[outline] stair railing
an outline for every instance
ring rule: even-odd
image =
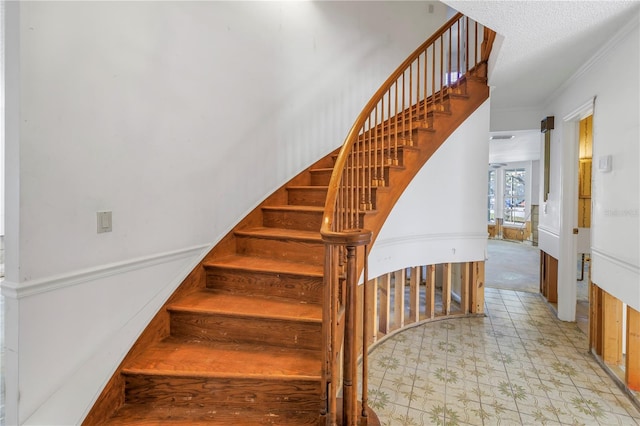
[[[323,401],[321,415],[329,425],[348,425],[367,424],[367,341],[362,344],[363,381],[360,410],[357,399],[357,333],[356,300],[359,274],[364,269],[366,283],[368,245],[376,239],[371,231],[362,229],[364,212],[375,210],[373,189],[389,185],[386,171],[390,165],[398,165],[398,146],[413,146],[412,134],[416,128],[432,128],[434,112],[446,111],[448,98],[451,93],[464,93],[464,80],[475,76],[486,77],[487,62],[495,36],[494,32],[465,16],[458,13],[411,54],[382,85],[363,109],[350,131],[336,160],[328,191],[321,230],[326,249],[324,273],[325,301],[323,311]],[[342,410],[338,405],[338,384],[342,383]],[[368,309],[364,296],[364,313]]]

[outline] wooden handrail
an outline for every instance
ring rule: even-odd
[[[363,230],[362,214],[376,209],[373,193],[375,188],[389,185],[387,167],[399,165],[398,149],[402,146],[412,146],[414,130],[432,128],[435,112],[447,112],[450,95],[463,92],[466,79],[485,76],[486,66],[495,36],[494,32],[458,13],[415,50],[386,80],[367,103],[350,130],[337,157],[329,183],[321,227],[321,233],[325,246],[323,325],[322,338],[324,350],[322,368],[323,383],[321,416],[328,425],[350,425],[367,424],[367,411],[366,381],[363,387],[361,410],[358,414],[355,340],[358,321],[355,317],[358,280],[363,267],[366,283],[368,246],[375,240],[377,230]],[[339,419],[336,395],[338,382],[342,382],[343,405],[342,414]],[[367,376],[366,344],[363,344],[363,378]],[[363,311],[367,312],[367,297],[364,297]]]

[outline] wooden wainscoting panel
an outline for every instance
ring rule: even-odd
[[[422,267],[412,267],[409,286],[410,286],[409,293],[409,316],[408,323],[413,323],[419,321],[420,289],[419,285],[420,283],[421,273]]]
[[[449,315],[451,311],[451,299],[452,279],[452,275],[453,265],[450,263],[444,263],[443,266],[442,294],[442,315]]]
[[[621,364],[622,360],[622,302],[605,291],[603,291],[603,352],[602,357],[604,362],[610,364],[617,366]]]
[[[485,271],[485,265],[483,261],[472,262],[472,274],[471,301],[470,299],[471,307],[471,312],[478,314],[484,313],[484,293]]]
[[[406,278],[406,271],[404,268],[394,272],[394,329],[403,328],[405,323],[405,318],[404,297]]]
[[[460,288],[460,302],[461,310],[463,314],[468,314],[470,311],[470,303],[469,296],[471,288],[471,275],[470,270],[471,262],[465,262],[460,264],[461,283]]]
[[[640,391],[640,312],[627,305],[627,318],[626,322],[627,326],[626,345],[625,381],[628,388],[635,391]]]
[[[368,286],[367,291],[367,310],[366,314],[368,317],[368,329],[364,331],[369,337],[369,345],[377,341],[379,323],[378,322],[378,309],[377,305],[378,283],[377,279],[370,279],[366,285]]]
[[[427,265],[426,282],[425,286],[426,288],[426,297],[425,316],[429,319],[433,319],[435,315],[435,295],[436,273],[436,265]]]
[[[391,330],[390,325],[391,318],[390,317],[390,308],[391,280],[391,275],[388,273],[376,278],[378,279],[379,295],[379,331],[384,334],[388,334]]]

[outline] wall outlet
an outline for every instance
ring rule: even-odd
[[[112,231],[112,211],[106,211],[104,212],[97,212],[97,233],[103,233]]]

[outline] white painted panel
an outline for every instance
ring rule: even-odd
[[[640,269],[635,265],[627,264],[593,246],[591,256],[591,278],[594,283],[607,292],[613,295],[636,310],[640,311]]]
[[[548,229],[544,227],[539,227],[539,244],[538,242],[539,249],[545,252],[553,257],[557,259],[559,258],[560,248],[560,242],[559,235],[556,231]]]
[[[489,111],[491,101],[487,101],[476,110],[447,140],[434,154],[416,176],[402,195],[382,228],[370,254],[370,276],[374,277],[403,267],[450,262],[480,261],[486,259],[486,244],[487,234],[486,209]]]
[[[593,121],[593,159],[611,155],[611,172],[601,172],[594,168],[592,179],[592,201],[591,246],[606,254],[611,262],[593,261],[592,272],[599,280],[597,284],[625,303],[632,305],[637,304],[637,293],[640,289],[640,282],[636,275],[621,271],[614,272],[610,264],[627,265],[633,269],[640,267],[640,154],[638,141],[640,137],[640,84],[638,77],[640,73],[640,16],[637,11],[630,20],[608,44],[570,80],[546,107],[547,115],[555,115],[556,129],[552,131],[552,168],[550,200],[546,203],[547,215],[541,214],[541,224],[549,229],[561,229],[559,222],[562,217],[565,221],[563,235],[567,238],[575,238],[570,229],[577,226],[577,215],[562,209],[575,209],[572,194],[567,194],[565,200],[561,193],[562,183],[559,178],[565,168],[577,171],[577,130],[568,127],[577,125],[575,121],[564,121],[562,117],[570,117],[577,108],[595,98]],[[573,276],[575,260],[571,253],[571,244],[566,242],[565,258],[568,265],[559,265],[560,279],[568,283]],[[621,81],[625,82],[623,91],[618,88]],[[560,162],[553,163],[556,156]],[[575,144],[570,150],[568,144]]]
[[[576,240],[577,253],[589,253],[591,250],[591,228],[578,228],[578,232]]]

